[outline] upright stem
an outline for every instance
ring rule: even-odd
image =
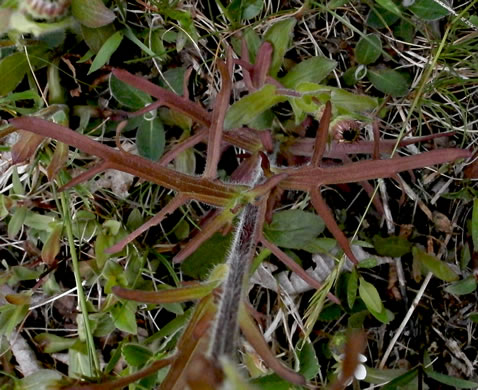
[[[237,226],[227,263],[229,267],[227,275],[222,288],[223,290],[212,338],[211,349],[210,353],[213,358],[217,359],[222,356],[231,356],[235,349],[235,342],[238,332],[238,317],[239,305],[243,298],[243,287],[245,283],[245,278],[255,251],[258,226],[258,207],[248,203],[241,212],[240,220]]]
[[[70,213],[68,205],[69,205],[69,199],[67,192],[61,192],[61,200],[62,210],[69,248],[72,261],[73,270],[78,294],[78,299],[81,312],[83,317],[83,321],[85,328],[87,347],[90,357],[90,364],[92,363],[94,375],[97,376],[100,371],[100,367],[91,329],[88,316],[88,311],[84,292],[80,275],[80,269],[75,246]]]

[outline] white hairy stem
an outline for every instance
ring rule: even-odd
[[[244,296],[246,277],[256,248],[257,234],[258,207],[249,203],[242,210],[240,214],[238,223],[236,227],[233,240],[226,263],[228,267],[227,275],[222,285],[222,292],[217,315],[213,329],[210,347],[210,356],[215,359],[225,356],[232,356],[235,350],[236,343],[239,329],[238,322],[238,317],[239,305]],[[262,175],[258,173],[252,182],[257,182]]]

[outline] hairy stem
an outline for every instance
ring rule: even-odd
[[[255,250],[256,244],[258,213],[258,207],[248,203],[244,208],[241,213],[230,252],[227,262],[229,268],[227,276],[223,284],[223,290],[212,338],[211,349],[210,353],[213,358],[217,359],[222,356],[231,356],[235,349],[235,340],[237,339],[238,327],[238,318],[239,302],[243,300],[243,286],[245,282],[245,277]]]

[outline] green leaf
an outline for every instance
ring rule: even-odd
[[[272,374],[252,379],[251,382],[252,384],[257,386],[261,390],[290,390],[290,385],[288,382],[281,378],[276,374]]]
[[[264,2],[261,0],[234,0],[227,6],[226,13],[229,19],[233,22],[238,22],[241,20],[248,20],[253,18],[259,14],[264,6]]]
[[[86,350],[86,343],[83,343],[76,348],[70,348],[68,354],[69,358],[68,371],[68,376],[72,378],[76,378],[78,379],[86,377],[91,377],[95,375],[94,369],[91,363],[90,357]]]
[[[35,342],[38,344],[43,353],[47,353],[47,354],[59,352],[69,348],[73,346],[77,342],[78,338],[68,338],[62,337],[49,333],[40,333],[34,337]]]
[[[109,81],[109,85],[112,96],[122,105],[135,110],[138,110],[142,108],[146,105],[152,102],[151,96],[142,91],[123,82],[111,74]]]
[[[354,94],[339,88],[335,88],[331,90],[331,98],[332,106],[337,108],[341,112],[345,114],[352,113],[361,113],[373,111],[374,109],[378,107],[378,99],[369,96]]]
[[[135,367],[140,367],[146,364],[148,360],[152,358],[153,354],[150,349],[140,344],[134,343],[127,343],[122,346],[122,354],[125,359],[127,363]]]
[[[253,28],[249,27],[243,31],[243,39],[245,40],[251,63],[255,63],[256,54],[260,48],[261,42],[260,38],[256,32]],[[241,51],[236,51],[239,52]]]
[[[425,269],[434,274],[438,278],[444,281],[449,282],[458,280],[458,275],[453,271],[449,265],[441,261],[435,257],[426,253],[418,248],[414,247],[412,250],[414,260],[419,262]]]
[[[110,36],[98,52],[89,69],[88,74],[90,74],[95,71],[99,69],[105,65],[113,54],[118,48],[123,38],[123,34],[121,31],[117,31],[117,32]]]
[[[468,317],[469,317],[470,320],[476,323],[478,323],[478,312],[472,312],[474,313],[470,313]]]
[[[181,269],[184,274],[197,279],[205,279],[213,267],[218,264],[224,262],[226,255],[231,243],[231,235],[224,236],[216,232],[211,238],[207,240],[196,250],[181,264]]]
[[[163,125],[159,118],[148,120],[144,119],[141,123],[136,134],[136,144],[140,155],[151,160],[156,161],[161,157],[164,151],[165,143],[165,133]]]
[[[138,228],[144,223],[144,219],[139,208],[133,208],[133,209],[129,215],[126,224],[126,226],[130,232],[134,231]]]
[[[82,24],[81,29],[82,35],[86,43],[90,50],[88,51],[91,53],[90,57],[85,59],[85,61],[90,58],[94,54],[98,53],[98,52],[109,37],[115,33],[115,28],[113,24],[110,24],[99,28],[90,28],[83,25]],[[77,62],[82,62],[86,56],[84,56]]]
[[[304,250],[310,253],[321,253],[326,254],[330,253],[332,249],[336,247],[337,244],[335,239],[330,238],[326,237],[322,237],[320,238],[314,238],[306,243],[302,248]]]
[[[29,310],[29,304],[22,304],[18,305],[14,304],[5,304],[0,307],[0,335],[8,336],[15,330],[16,326],[22,322],[27,314]]]
[[[56,221],[54,217],[50,215],[39,214],[28,209],[26,216],[23,223],[27,226],[40,231],[51,232],[56,226]]]
[[[57,224],[50,233],[45,243],[42,248],[41,253],[41,258],[46,264],[51,265],[55,262],[56,257],[60,250],[60,243],[61,235],[63,227],[61,224]]]
[[[99,225],[96,220],[96,216],[92,212],[85,210],[79,210],[76,214],[73,220],[72,228],[75,238],[87,241],[90,241],[93,236],[96,235]]]
[[[8,224],[7,232],[9,237],[12,238],[16,237],[17,235],[20,231],[22,227],[28,211],[26,207],[24,206],[20,206],[22,207],[17,207],[14,212],[13,215]]]
[[[393,31],[395,36],[402,39],[407,42],[412,42],[415,35],[415,26],[411,23],[404,19],[402,19],[398,25],[394,26],[394,27]]]
[[[179,22],[181,27],[187,34],[181,31],[179,32],[178,37],[184,38],[184,42],[180,43],[176,39],[176,48],[178,52],[179,52],[187,41],[188,40],[193,39],[191,40],[197,44],[199,39],[199,35],[194,24],[194,20],[190,11],[175,9],[166,7],[161,11],[168,17]]]
[[[474,251],[478,251],[478,198],[474,200],[474,204],[472,213],[471,230],[472,239]]]
[[[373,243],[376,250],[379,255],[385,256],[396,257],[400,257],[410,252],[413,245],[405,238],[398,236],[391,236],[384,238],[376,234],[373,238]]]
[[[196,159],[194,151],[190,148],[179,153],[176,157],[174,161],[174,167],[176,171],[192,175],[196,172]]]
[[[18,195],[23,195],[25,194],[25,190],[23,184],[22,184],[17,170],[15,166],[12,174],[12,178],[13,194]]]
[[[276,94],[276,86],[268,84],[259,90],[246,96],[233,104],[229,109],[226,115],[224,125],[224,130],[240,127],[247,125],[263,112],[272,107],[278,103],[286,100],[286,97]]]
[[[401,389],[401,387],[408,384],[417,377],[418,373],[418,368],[409,371],[395,378],[384,386],[383,385],[382,390],[397,390]]]
[[[13,278],[16,282],[18,281],[33,280],[38,279],[42,272],[41,270],[28,268],[23,266],[14,266],[10,269],[12,270]]]
[[[382,50],[382,45],[380,37],[376,34],[369,34],[360,39],[356,46],[355,51],[355,55],[356,59],[359,64],[367,65],[373,63],[380,57]]]
[[[10,198],[2,194],[0,194],[0,221],[4,219],[5,217],[9,215],[8,206],[7,206],[10,202]]]
[[[315,351],[314,347],[312,343],[305,341],[301,349],[297,353],[300,365],[299,373],[303,375],[306,380],[310,380],[316,377],[319,371],[320,367]]]
[[[373,268],[377,266],[378,264],[377,259],[373,257],[372,257],[365,259],[360,261],[360,262],[357,266],[357,268],[361,269],[364,268]]]
[[[111,310],[111,314],[115,325],[118,329],[127,333],[133,334],[137,334],[136,309],[138,305],[134,302],[129,301],[125,303],[120,303],[114,306]]]
[[[367,75],[369,80],[377,90],[394,97],[398,97],[406,95],[408,93],[410,85],[408,80],[400,72],[390,69],[369,69]]]
[[[369,308],[369,312],[378,320],[384,324],[387,324],[394,320],[394,314],[389,310],[384,307],[383,308],[381,312],[377,312]]]
[[[422,19],[427,21],[431,21],[439,19],[449,14],[449,11],[433,0],[416,0],[409,8],[416,16]],[[446,0],[442,0],[445,2],[446,4]]]
[[[160,85],[166,88],[171,90],[178,95],[182,96],[184,92],[183,90],[184,86],[184,79],[186,71],[186,67],[177,67],[175,68],[171,68],[164,72],[163,75],[164,80],[161,80]]]
[[[477,287],[477,282],[474,276],[472,275],[471,275],[466,278],[462,280],[453,283],[446,287],[445,290],[447,292],[456,295],[464,295],[469,294],[475,291]]]
[[[63,377],[58,371],[45,369],[40,369],[40,370],[26,377],[22,378],[19,382],[20,386],[17,388],[20,390],[48,390],[58,388],[62,386]],[[16,385],[14,389],[17,389]]]
[[[72,0],[71,7],[71,11],[74,17],[82,24],[90,28],[96,28],[104,26],[112,23],[116,16],[113,11],[106,7],[102,0]]]
[[[464,389],[475,389],[478,387],[478,383],[476,382],[454,377],[436,372],[431,370],[425,370],[426,375],[430,378],[434,379],[434,380],[444,384],[455,388]]]
[[[113,245],[114,245],[114,239],[113,237],[102,232],[101,232],[96,236],[94,251],[95,249],[95,259],[96,265],[99,270],[102,270],[107,260],[112,256],[104,251]]]
[[[363,311],[356,312],[350,315],[348,319],[347,324],[348,328],[362,328],[365,320],[369,315],[369,311],[367,310],[361,310]]]
[[[264,233],[269,240],[280,247],[292,249],[301,249],[306,246],[309,241],[317,237],[325,229],[325,225],[321,217],[313,213],[295,209],[297,210],[287,210],[278,212],[274,214],[271,223],[264,228]]]
[[[380,6],[390,12],[391,12],[396,15],[401,16],[401,11],[399,7],[391,0],[375,0]]]
[[[294,66],[285,76],[280,79],[280,82],[287,88],[295,89],[299,85],[304,82],[310,82],[319,83],[324,79],[335,69],[337,62],[326,57],[315,57],[303,61]]]
[[[359,293],[360,297],[364,302],[368,309],[378,313],[381,313],[384,308],[379,294],[377,290],[374,285],[366,281],[361,277],[359,277],[360,282],[359,289]]]
[[[14,90],[17,86],[23,79],[28,70],[28,64],[24,52],[17,52],[4,58],[0,62],[0,96],[4,96]]]
[[[379,29],[389,26],[396,22],[399,18],[398,14],[393,13],[382,7],[378,6],[371,9],[367,17],[367,21],[366,22],[368,26]]]
[[[264,41],[267,41],[271,43],[273,47],[273,54],[271,64],[269,71],[269,76],[275,77],[280,69],[284,60],[284,56],[290,45],[292,38],[293,29],[296,23],[296,18],[289,18],[276,23],[265,32]]]
[[[349,276],[347,280],[346,290],[347,294],[347,302],[350,309],[352,309],[355,303],[356,298],[357,294],[358,284],[358,274],[356,269],[354,268],[349,275]]]

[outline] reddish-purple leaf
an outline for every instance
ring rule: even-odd
[[[113,74],[119,79],[127,84],[139,89],[160,100],[161,104],[184,114],[201,124],[208,126],[211,124],[211,117],[209,113],[198,104],[156,85],[142,77],[136,76],[122,69],[113,69]]]
[[[296,385],[302,386],[306,384],[305,378],[300,374],[283,365],[271,352],[262,334],[253,321],[253,320],[248,313],[245,305],[241,302],[239,313],[239,321],[241,330],[247,340],[252,346],[258,354],[263,359],[265,364],[270,368],[278,375],[287,381]]]
[[[146,291],[122,288],[123,287],[115,286],[111,289],[113,293],[120,298],[137,302],[155,304],[185,302],[202,298],[210,293],[220,285],[220,281],[214,281],[185,287],[156,291]]]
[[[12,161],[14,164],[23,163],[34,155],[38,147],[44,138],[41,136],[24,131],[19,131],[20,137],[18,141],[11,147]]]

